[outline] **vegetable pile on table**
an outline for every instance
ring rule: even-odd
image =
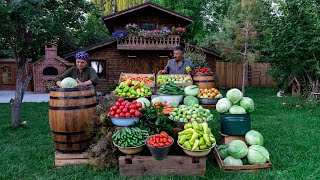
[[[178,143],[188,150],[204,150],[210,148],[216,141],[212,133],[210,128],[209,128],[207,123],[198,124],[195,120],[191,125],[191,123],[185,124],[184,129],[183,131],[178,133]]]
[[[166,103],[159,102],[155,102],[154,105],[158,107],[162,107],[163,105],[163,108],[162,113],[166,115],[170,114],[174,109],[172,106]]]
[[[178,85],[174,83],[168,83],[160,87],[158,91],[157,90],[157,94],[162,95],[184,95],[184,89]]]
[[[116,96],[120,97],[133,98],[144,97],[148,97],[152,95],[152,93],[150,87],[147,87],[144,81],[136,81],[126,80],[125,82],[121,82],[119,86],[117,86],[115,90],[116,92]]]
[[[135,100],[134,100],[131,102],[127,101],[129,100],[125,100],[122,98],[118,98],[118,99],[112,107],[110,107],[108,115],[112,117],[122,118],[137,117],[141,116],[143,114],[141,113],[142,107],[142,103]]]
[[[212,98],[210,99],[217,98],[222,98],[222,95],[219,90],[215,88],[210,88],[212,89],[200,89],[199,93],[197,95],[198,98]]]
[[[234,140],[228,145],[220,145],[218,148],[218,152],[220,156],[224,161],[223,160],[224,165],[230,165],[234,166],[247,165],[251,164],[252,165],[261,165],[265,163],[270,160],[269,154],[268,150],[264,147],[262,146],[264,142],[264,139],[262,135],[258,132],[254,130],[250,130],[252,131],[247,132],[245,136],[247,143],[251,146],[247,147],[247,146],[243,141],[239,140]]]
[[[155,147],[161,147],[170,146],[173,142],[171,138],[166,132],[162,131],[162,132],[159,133],[161,134],[156,134],[151,136],[146,143],[148,146]]]
[[[216,105],[216,110],[220,113],[227,113],[229,112],[231,114],[243,114],[250,113],[254,111],[254,102],[251,98],[247,97],[243,97],[243,93],[238,89],[234,88],[234,89],[229,90],[226,95],[226,98],[223,98],[218,101]]]
[[[143,145],[145,140],[149,135],[147,131],[146,130],[142,130],[138,128],[134,128],[125,127],[117,131],[112,135],[112,139],[115,143],[116,144],[121,147],[135,147]]]
[[[199,104],[195,104],[192,106],[179,106],[179,107],[174,109],[173,112],[171,112],[169,117],[171,120],[183,122],[191,122],[195,121],[200,122],[204,122],[208,121],[213,120],[213,116],[210,111],[210,110],[204,108],[200,105]]]
[[[125,75],[127,76],[122,76],[120,79],[121,82],[124,82],[128,80],[135,81],[145,82],[147,84],[152,84],[154,80],[152,76],[146,76],[148,77],[143,76],[139,77],[141,76],[131,77],[133,76],[129,76]]]
[[[168,82],[179,83],[184,83],[189,82],[191,81],[191,77],[187,75],[161,75],[157,76],[157,82],[162,85],[168,83]]]
[[[201,74],[212,74],[213,73],[210,68],[198,67],[200,68],[195,69],[193,72],[194,75]]]

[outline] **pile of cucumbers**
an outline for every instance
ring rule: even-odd
[[[142,130],[136,127],[128,128],[130,127],[125,127],[117,131],[113,134],[112,139],[115,143],[116,144],[121,147],[135,147],[143,145],[145,143],[145,139],[149,136],[148,132],[146,130]]]
[[[180,86],[174,83],[170,82],[171,83],[167,83],[160,87],[158,91],[157,92],[158,95],[184,95],[184,91],[183,87]]]

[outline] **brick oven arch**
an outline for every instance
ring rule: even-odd
[[[58,69],[52,66],[50,66],[45,68],[44,67],[42,74],[45,75],[58,75]]]

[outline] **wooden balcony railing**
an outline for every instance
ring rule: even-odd
[[[155,39],[140,37],[136,35],[128,34],[127,38],[122,42],[118,42],[117,46],[118,50],[173,50],[174,47],[180,44],[180,35],[169,35],[166,37],[159,38]]]

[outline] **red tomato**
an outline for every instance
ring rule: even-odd
[[[120,102],[116,102],[115,105],[116,106],[120,106]]]
[[[121,117],[125,117],[125,115],[122,111],[119,115]]]
[[[116,114],[120,114],[122,112],[121,109],[117,109],[116,112]]]
[[[118,101],[120,103],[121,103],[125,100],[123,98],[119,98]]]
[[[114,114],[116,115],[114,116],[118,118],[120,116],[118,114]]]
[[[128,113],[125,113],[125,117],[130,117],[130,113],[126,112]]]
[[[139,117],[140,116],[140,112],[139,111],[135,111],[135,117]]]
[[[156,137],[155,142],[157,143],[161,142],[160,141],[159,137]]]
[[[122,109],[125,107],[121,105],[121,106],[118,108],[122,110]]]
[[[161,147],[165,146],[164,145],[164,143],[160,142],[159,145]]]
[[[133,115],[135,114],[135,111],[132,109],[130,109],[129,112],[132,116]]]
[[[110,113],[110,116],[114,116],[116,114],[115,111],[110,111],[109,115]]]
[[[113,111],[115,111],[119,108],[115,105],[111,107]]]
[[[131,105],[127,104],[126,103],[125,108],[129,108],[128,109],[131,107],[129,106]]]
[[[136,104],[137,108],[141,108],[142,107],[142,103],[138,102]]]
[[[172,144],[168,142],[165,142],[165,146],[168,146]]]
[[[124,108],[123,107],[122,112],[127,113],[128,112],[128,108]]]
[[[138,101],[134,100],[133,99],[132,104],[136,104],[137,102]]]
[[[137,106],[135,105],[131,105],[131,109],[137,109]]]
[[[126,104],[126,102],[122,102],[121,105],[121,106],[125,106]]]
[[[159,142],[163,143],[164,141],[164,139],[163,138],[159,138]]]
[[[162,131],[161,130],[160,134],[162,137],[167,138],[168,136],[168,134],[166,132]]]
[[[141,109],[143,108],[138,108],[139,111],[143,110]]]
[[[171,144],[172,143],[172,139],[170,138],[168,138],[167,141],[168,142]]]
[[[126,104],[130,102],[127,100],[124,101]]]

